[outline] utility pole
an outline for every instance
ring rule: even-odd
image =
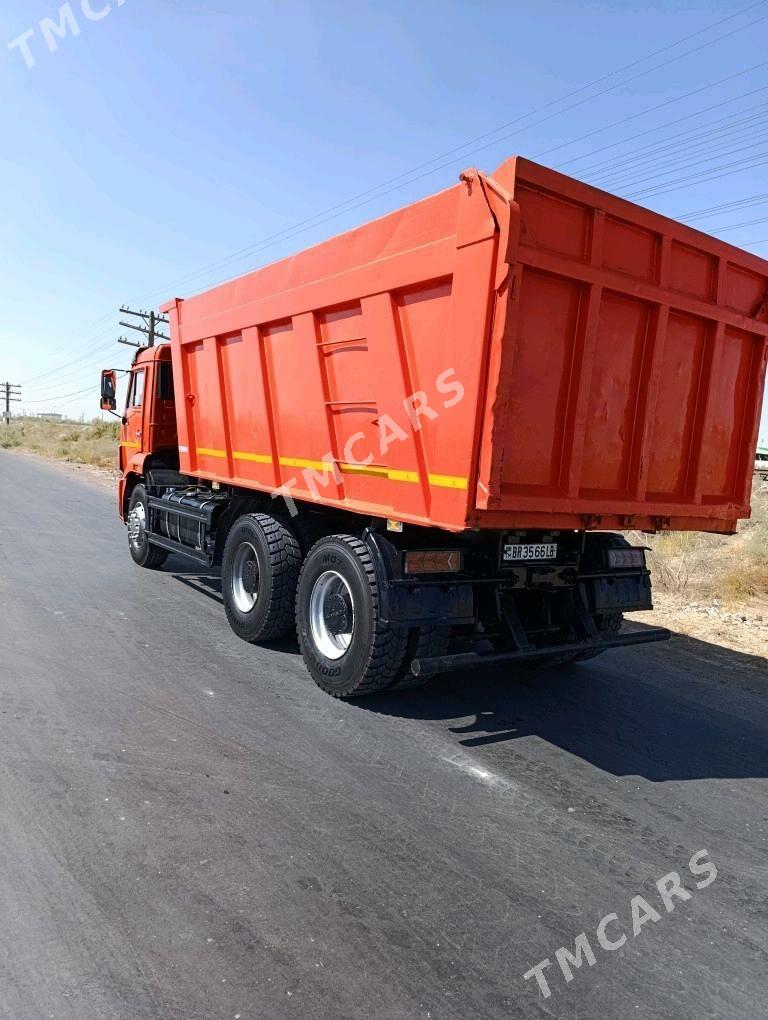
[[[13,384],[6,382],[0,385],[0,394],[4,395],[5,403],[5,409],[4,416],[6,425],[9,425],[11,416],[10,409],[11,402],[21,402],[21,386],[17,384]]]
[[[120,325],[132,330],[140,332],[146,335],[148,339],[145,343],[137,343],[124,337],[119,337],[117,342],[136,347],[154,347],[156,340],[167,340],[171,339],[166,335],[157,331],[157,325],[162,324],[168,325],[169,321],[165,316],[158,315],[154,312],[134,311],[125,307],[121,307],[120,312],[127,315],[136,317],[142,324],[120,321]]]

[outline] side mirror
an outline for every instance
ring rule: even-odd
[[[113,370],[103,370],[101,374],[101,410],[108,411],[115,411],[117,406],[116,395],[117,382],[116,377],[116,372]]]

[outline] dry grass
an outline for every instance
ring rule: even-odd
[[[639,534],[633,537],[638,543],[651,547],[647,562],[652,570],[654,589],[694,600],[721,600],[724,604],[735,606],[754,600],[765,600],[768,596],[768,485],[757,483],[752,497],[753,515],[750,520],[741,522],[736,536],[720,536],[688,532],[681,532],[648,536]]]
[[[115,468],[117,455],[118,422],[95,420],[89,423],[67,422],[50,422],[34,418],[20,418],[12,420],[10,426],[0,422],[0,449],[16,449],[41,455],[53,459],[105,468]]]

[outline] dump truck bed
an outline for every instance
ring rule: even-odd
[[[460,531],[469,528],[538,529],[688,529],[729,532],[747,515],[764,380],[768,331],[768,262],[681,224],[519,157],[508,160],[490,177],[471,170],[452,188],[191,299],[169,301],[182,472],[265,492],[286,487],[295,499],[310,498],[357,512]]]

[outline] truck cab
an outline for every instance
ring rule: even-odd
[[[179,462],[173,374],[170,345],[139,349],[129,372],[125,407],[122,415],[119,435],[118,468],[121,475],[118,487],[119,510],[121,518],[125,521],[131,490],[135,484],[149,473],[164,471],[178,472]],[[102,409],[114,412],[116,408],[116,372],[106,369],[102,374]]]

